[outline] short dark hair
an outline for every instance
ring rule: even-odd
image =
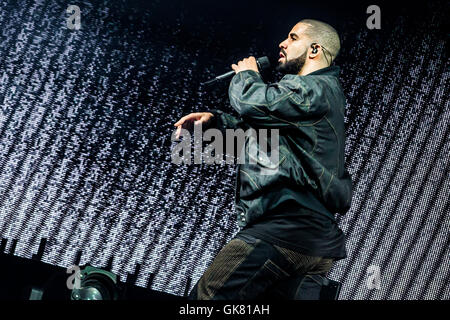
[[[340,39],[338,34],[336,30],[330,25],[321,21],[310,19],[303,19],[298,23],[302,23],[308,25],[308,26],[303,33],[314,43],[315,42],[325,47],[324,55],[328,50],[331,55],[331,62],[335,59],[339,53],[341,47],[340,43]]]

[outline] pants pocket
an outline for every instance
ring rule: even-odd
[[[296,293],[294,299],[297,300],[320,300],[320,295],[323,284],[323,280],[324,278],[318,275],[305,275],[297,288]]]
[[[239,295],[241,299],[246,300],[257,299],[263,296],[266,291],[273,286],[278,282],[290,276],[288,273],[273,262],[272,260],[268,259],[260,269],[251,277],[240,291]]]

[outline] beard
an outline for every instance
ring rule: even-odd
[[[297,58],[289,60],[285,62],[280,62],[280,63],[276,68],[276,70],[284,74],[298,74],[304,65],[306,61],[307,52],[305,49],[305,51],[302,55]]]

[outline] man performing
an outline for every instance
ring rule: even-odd
[[[231,104],[241,117],[237,118],[217,110],[189,114],[174,124],[180,130],[200,123],[223,131],[227,128],[235,129],[262,128],[279,129],[279,158],[276,175],[261,175],[262,163],[238,165],[237,172],[236,209],[240,230],[236,236],[224,246],[191,291],[189,298],[201,300],[215,299],[238,300],[272,297],[295,300],[298,294],[296,288],[289,288],[289,279],[304,274],[326,275],[331,268],[333,261],[346,258],[345,236],[335,221],[334,213],[345,214],[350,207],[352,195],[352,184],[350,176],[344,167],[345,131],[344,125],[345,97],[338,78],[340,68],[332,64],[340,49],[340,39],[335,29],[327,24],[316,20],[306,19],[296,24],[289,33],[287,39],[280,43],[280,57],[277,69],[286,74],[278,83],[265,84],[260,76],[255,58],[251,56],[231,66],[235,73],[229,88],[229,96]]]

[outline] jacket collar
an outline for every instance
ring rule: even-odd
[[[335,65],[331,65],[331,66],[320,69],[317,70],[306,75],[329,75],[337,77],[339,76],[340,68],[340,67]]]
[[[335,77],[339,77],[340,67],[335,65],[331,65],[331,66],[319,69],[304,76],[315,75],[330,75]],[[285,78],[294,78],[298,76],[299,75],[296,75],[288,74],[283,77]]]

